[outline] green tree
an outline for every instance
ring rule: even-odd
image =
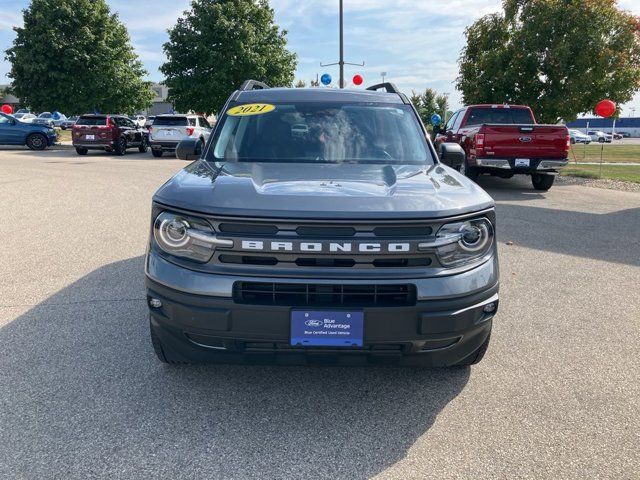
[[[423,93],[419,94],[413,91],[410,99],[416,108],[424,124],[430,127],[431,123],[431,116],[435,113],[439,115],[444,121],[447,115],[449,105],[447,96],[443,94],[439,94],[434,90],[428,87]]]
[[[163,45],[168,61],[160,67],[165,76],[171,99],[179,110],[193,110],[211,113],[218,113],[228,97],[244,80],[253,79],[263,81],[272,86],[290,86],[293,82],[297,56],[286,49],[286,31],[281,31],[274,22],[274,13],[266,0],[192,0],[191,7],[169,32],[169,41]]]
[[[59,110],[68,114],[80,114],[97,109],[104,112],[133,113],[149,106],[153,98],[152,84],[142,79],[147,74],[132,47],[126,28],[115,14],[111,14],[105,0],[34,0],[23,12],[24,26],[14,28],[16,35],[13,46],[6,51],[6,59],[12,63],[9,76],[12,80],[11,91],[20,98],[22,103],[37,111],[50,110]]]
[[[467,43],[460,58],[460,74],[457,80],[457,88],[462,92],[465,103],[518,103],[531,105],[540,121],[554,123],[559,119],[574,120],[579,113],[591,111],[600,99],[609,98],[619,103],[626,103],[640,87],[640,19],[619,9],[615,0],[504,0],[502,13],[488,15],[478,20],[466,30]]]

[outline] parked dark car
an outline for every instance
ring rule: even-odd
[[[50,126],[38,124],[22,122],[12,116],[0,113],[0,144],[7,145],[25,145],[34,150],[43,150],[57,141],[57,135],[54,129]]]
[[[67,118],[60,123],[60,129],[65,130],[69,128],[72,128],[75,123],[78,119],[80,117],[76,116],[72,116],[72,117]]]
[[[148,148],[148,132],[123,115],[98,114],[87,114],[80,117],[72,128],[72,139],[73,145],[79,155],[84,155],[90,150],[103,150],[109,152],[114,152],[118,155],[125,155],[127,148],[138,148],[139,152],[144,153]]]

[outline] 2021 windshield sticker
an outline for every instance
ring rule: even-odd
[[[239,116],[258,115],[267,113],[272,111],[276,108],[275,105],[267,104],[256,103],[254,104],[246,104],[237,106],[232,108],[227,111],[227,115],[234,116]]]

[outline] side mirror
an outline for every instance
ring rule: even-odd
[[[199,139],[188,138],[181,140],[176,149],[176,156],[178,159],[191,161],[199,159],[202,153],[202,144]]]
[[[461,166],[465,160],[465,153],[462,147],[455,143],[442,143],[440,147],[440,161],[446,165],[455,168]]]

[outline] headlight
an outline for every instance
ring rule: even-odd
[[[168,212],[162,212],[156,218],[153,229],[154,238],[160,249],[169,254],[204,263],[210,260],[217,246],[233,247],[232,240],[223,240],[217,238],[212,227],[205,220]]]
[[[485,218],[477,219],[447,224],[441,227],[436,235],[435,241],[430,244],[426,243],[420,245],[425,247],[430,246],[435,248],[436,254],[441,264],[446,267],[452,267],[459,266],[470,263],[486,255],[493,246],[494,232],[491,222]]]

